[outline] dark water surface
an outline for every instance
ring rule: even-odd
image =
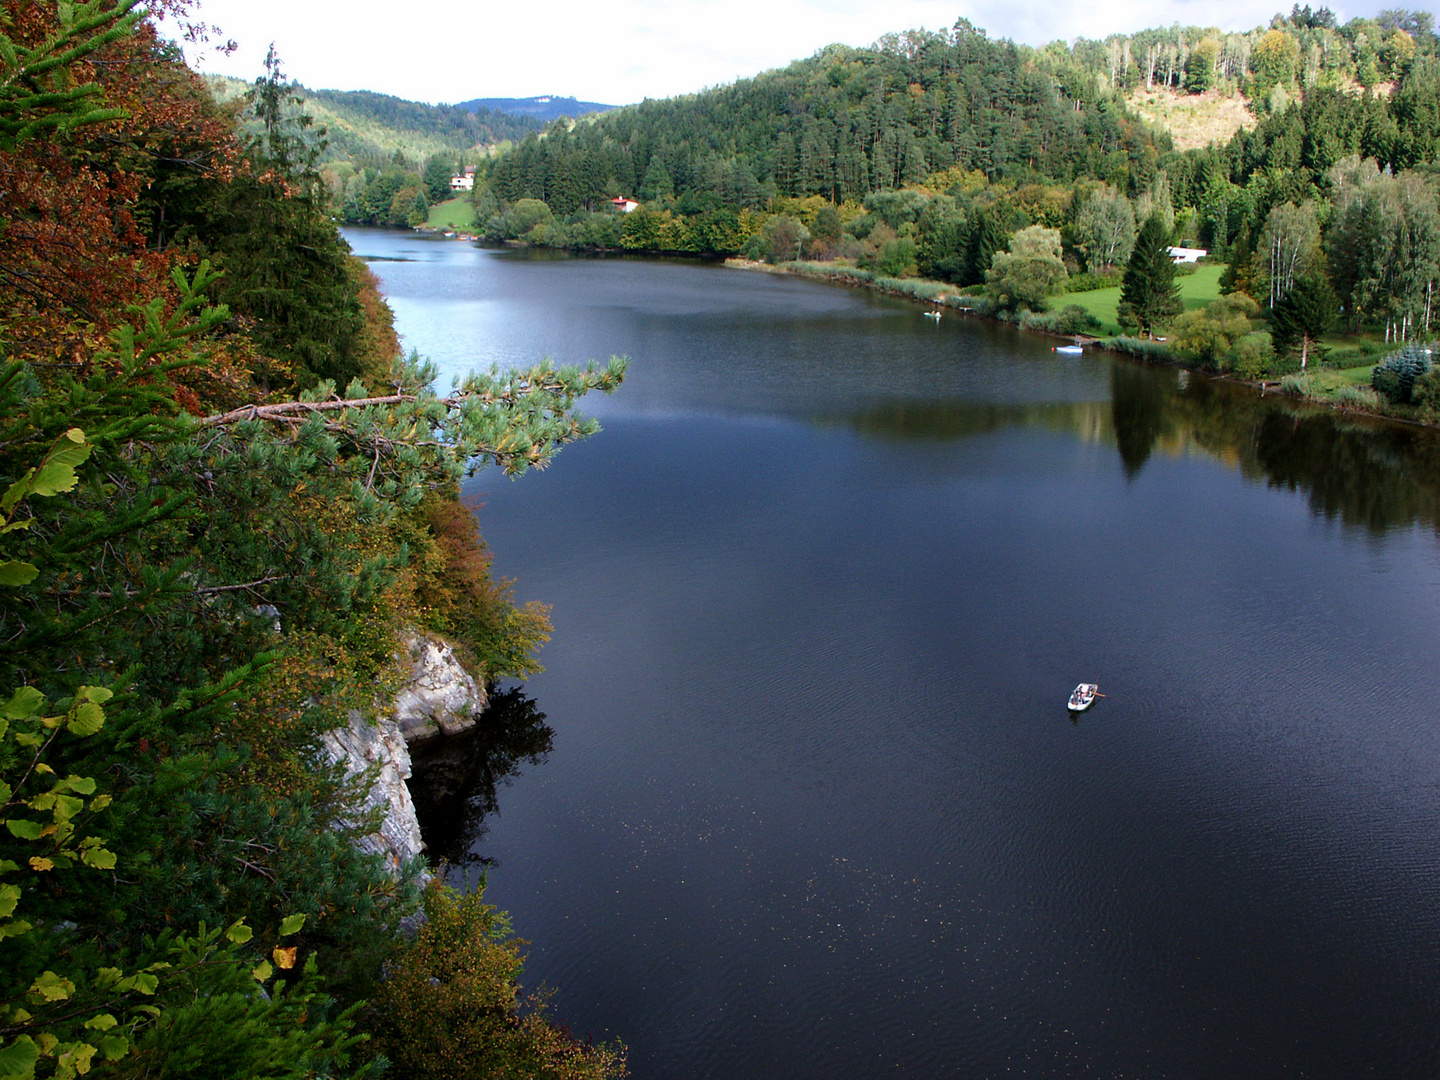
[[[1295,412],[1235,388],[1102,356],[1057,357],[1043,340],[956,317],[932,325],[915,306],[790,279],[674,263],[531,258],[381,231],[347,234],[380,276],[405,339],[450,372],[477,365],[633,357],[626,386],[590,407],[607,429],[516,484],[486,472],[469,484],[499,571],[554,607],[555,637],[519,698],[525,732],[542,713],[554,747],[453,833],[493,862],[487,894],[531,941],[527,978],[558,987],[554,1008],[577,1032],[627,1042],[636,1079],[1428,1077],[1440,1074],[1440,445],[1431,433]],[[1064,701],[1077,681],[1097,681],[1107,696],[1074,723]]]

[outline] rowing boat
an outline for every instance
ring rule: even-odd
[[[1090,708],[1098,694],[1098,684],[1081,683],[1077,685],[1069,699],[1068,709],[1073,712],[1080,712]]]

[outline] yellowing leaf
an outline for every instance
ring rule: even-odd
[[[38,857],[30,857],[29,862],[31,869],[42,872],[52,870],[55,865],[54,861],[48,858]]]
[[[288,970],[294,967],[297,954],[297,947],[277,947],[272,950],[272,957],[279,968]]]
[[[56,1001],[68,999],[74,992],[75,987],[71,981],[60,976],[52,971],[47,970],[34,980],[30,988],[30,993],[48,1001]]]

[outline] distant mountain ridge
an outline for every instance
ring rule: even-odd
[[[480,98],[458,103],[457,107],[476,112],[487,110],[532,118],[547,122],[564,116],[575,118],[589,114],[607,112],[620,107],[615,105],[580,101],[576,98],[544,95],[528,98]]]
[[[413,160],[517,141],[542,129],[543,119],[470,106],[431,105],[370,91],[313,90],[293,82],[286,90],[300,101],[299,109],[312,117],[315,124],[327,132],[320,161],[351,160],[377,164],[393,157],[398,152]],[[206,78],[212,92],[221,102],[239,99],[252,88],[252,83],[212,74]],[[252,135],[257,132],[253,120],[241,119]]]

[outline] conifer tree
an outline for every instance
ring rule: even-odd
[[[1147,337],[1154,337],[1154,331],[1165,319],[1181,310],[1178,286],[1175,282],[1175,266],[1169,251],[1169,231],[1160,215],[1156,213],[1149,216],[1141,228],[1123,278],[1118,313],[1122,325],[1139,328]]]
[[[1288,292],[1277,301],[1270,311],[1272,339],[1277,355],[1299,349],[1301,370],[1305,370],[1310,355],[1318,349],[1317,340],[1334,325],[1339,313],[1338,301],[1328,281],[1319,275],[1307,275],[1296,280]]]

